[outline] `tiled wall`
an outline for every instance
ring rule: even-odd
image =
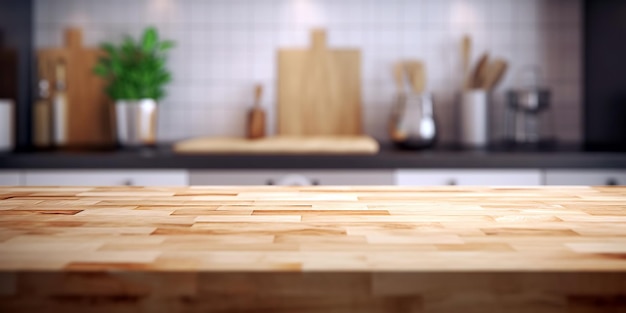
[[[504,82],[494,94],[496,107],[501,106],[505,90],[516,85],[516,72],[528,65],[537,65],[541,68],[545,83],[553,92],[557,136],[564,141],[581,140],[581,79],[582,75],[581,0],[105,0],[36,0],[36,47],[61,45],[62,31],[67,26],[82,26],[86,45],[96,45],[103,41],[120,40],[125,33],[137,36],[148,25],[156,25],[164,36],[175,40],[179,44],[171,55],[169,65],[175,76],[167,98],[163,101],[159,127],[159,137],[166,141],[200,135],[242,135],[244,131],[244,113],[253,101],[253,85],[261,82],[267,90],[263,103],[269,112],[269,124],[274,125],[276,66],[276,52],[279,47],[304,46],[308,44],[308,31],[315,26],[328,28],[330,46],[360,47],[363,56],[362,85],[365,128],[367,133],[386,140],[386,121],[395,90],[391,73],[392,63],[402,58],[420,58],[426,62],[428,70],[428,87],[434,93],[443,142],[454,140],[453,102],[460,85],[460,41],[463,34],[470,33],[475,41],[474,58],[484,51],[507,59],[512,64]],[[496,111],[496,124],[502,124],[501,112]]]

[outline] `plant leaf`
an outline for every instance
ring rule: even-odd
[[[160,51],[166,51],[174,47],[175,46],[175,42],[170,40],[165,40],[160,43],[159,48]]]
[[[103,77],[107,77],[109,73],[108,69],[106,67],[103,62],[101,62],[97,64],[96,65],[93,69],[93,73],[99,76]]]
[[[104,43],[101,45],[101,49],[108,53],[111,56],[115,54],[116,54],[116,50],[112,43]]]
[[[151,28],[146,29],[143,35],[142,42],[142,48],[144,52],[150,52],[154,50],[157,44],[158,40],[158,35],[157,30],[153,27],[149,27]]]
[[[125,36],[122,42],[117,45],[109,43],[102,43],[101,47],[108,55],[99,58],[97,63],[92,70],[94,74],[102,77],[108,82],[105,91],[114,100],[124,99],[133,100],[144,98],[159,100],[165,96],[164,86],[171,80],[171,75],[166,66],[166,56],[164,52],[174,47],[175,43],[170,40],[159,40],[157,29],[152,27],[145,30],[139,41],[129,36]]]

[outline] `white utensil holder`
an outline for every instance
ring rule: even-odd
[[[459,103],[459,142],[462,146],[469,147],[483,147],[487,145],[489,141],[489,93],[484,90],[471,90],[462,92]]]
[[[0,151],[5,151],[14,149],[14,105],[12,100],[4,99],[0,99]]]

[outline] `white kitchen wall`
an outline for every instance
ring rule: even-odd
[[[365,128],[367,133],[381,139],[386,139],[386,123],[393,97],[394,87],[391,72],[392,64],[402,58],[419,58],[425,61],[428,69],[429,89],[434,93],[442,141],[454,140],[454,99],[460,84],[460,65],[459,46],[463,34],[468,33],[474,38],[474,59],[486,50],[493,56],[506,57],[511,66],[504,82],[493,95],[496,108],[503,106],[504,91],[516,85],[516,72],[530,64],[541,67],[545,83],[553,92],[557,135],[561,140],[576,141],[581,139],[582,21],[581,0],[98,0],[36,0],[35,11],[35,47],[62,45],[62,30],[69,26],[83,27],[85,44],[94,46],[103,41],[120,41],[124,34],[139,35],[146,26],[155,25],[163,36],[177,41],[177,48],[172,52],[169,64],[174,76],[167,98],[163,101],[159,124],[159,138],[166,141],[205,135],[243,135],[245,111],[253,102],[253,85],[261,82],[266,88],[263,104],[269,112],[270,134],[273,130],[275,105],[276,50],[282,48],[308,45],[308,31],[315,26],[328,29],[330,46],[356,47],[362,50],[363,66],[362,84]],[[501,124],[502,111],[495,109],[496,124]]]

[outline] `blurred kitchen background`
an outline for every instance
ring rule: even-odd
[[[362,134],[376,139],[378,154],[357,166],[352,159],[323,161],[310,155],[303,161],[289,159],[287,163],[247,154],[261,169],[302,168],[348,169],[353,166],[371,169],[392,168],[480,168],[493,167],[508,169],[595,169],[626,176],[624,150],[626,146],[626,103],[626,80],[624,54],[626,7],[623,1],[601,0],[306,0],[18,0],[0,3],[0,24],[5,46],[18,52],[17,76],[16,92],[6,91],[0,98],[15,99],[15,153],[4,155],[7,170],[34,167],[22,158],[26,156],[44,155],[43,162],[65,157],[64,152],[45,150],[33,152],[34,104],[40,96],[38,53],[43,50],[66,45],[65,38],[67,29],[81,29],[83,47],[95,48],[104,42],[120,43],[126,34],[139,39],[148,27],[156,27],[161,38],[174,40],[176,46],[168,52],[167,65],[173,79],[165,87],[167,95],[158,104],[156,143],[161,146],[196,137],[249,137],[249,111],[255,102],[264,111],[263,134],[270,137],[279,133],[279,50],[310,47],[312,29],[325,29],[329,49],[355,49],[360,53],[359,120]],[[422,72],[427,98],[419,98],[431,104],[436,125],[436,139],[412,151],[394,152],[394,134],[390,135],[390,116],[398,101],[399,90],[397,65],[404,60],[420,60]],[[463,146],[467,121],[459,107],[467,82],[485,54],[505,65],[501,78],[490,88],[487,112],[489,123],[486,143],[476,134],[479,145]],[[531,87],[549,92],[549,99],[536,98],[549,104],[538,122],[549,145],[498,145],[512,138],[510,124],[521,121],[510,111],[512,99],[509,92]],[[213,162],[170,160],[153,167],[244,168],[250,165],[221,164],[213,155]],[[423,163],[431,152],[439,159],[453,158],[441,164]],[[75,168],[70,165],[39,165],[33,166],[59,170]],[[469,39],[469,66],[462,55]],[[80,168],[99,168],[104,165],[85,162]],[[485,159],[472,160],[476,151],[486,153]],[[255,97],[255,86],[262,86],[261,96]],[[110,160],[102,153],[90,159]],[[118,167],[136,168],[129,162]],[[545,174],[538,181],[545,184]],[[600,149],[602,154],[589,152]],[[603,175],[600,184],[607,183]]]
[[[244,136],[245,111],[253,100],[253,85],[262,83],[266,90],[262,105],[268,110],[268,125],[274,125],[276,94],[276,54],[279,48],[308,47],[310,29],[322,27],[328,30],[328,46],[359,48],[362,54],[362,99],[364,131],[378,139],[387,140],[387,119],[396,90],[392,74],[393,64],[403,58],[419,58],[427,65],[428,85],[436,100],[436,113],[441,121],[441,142],[453,141],[453,101],[462,77],[459,45],[464,34],[472,35],[476,57],[485,51],[508,60],[512,66],[494,95],[494,100],[504,101],[504,91],[515,86],[515,74],[525,66],[537,66],[553,93],[556,135],[564,141],[579,141],[582,137],[582,1],[578,0],[384,0],[348,0],[344,1],[304,0],[122,0],[105,1],[67,0],[34,0],[34,48],[62,46],[63,30],[71,26],[82,27],[85,46],[98,46],[101,42],[121,40],[124,34],[139,36],[145,27],[152,25],[158,28],[162,36],[176,41],[177,47],[172,50],[169,63],[173,78],[161,107],[158,134],[160,140],[170,141],[197,136],[215,135]]]

